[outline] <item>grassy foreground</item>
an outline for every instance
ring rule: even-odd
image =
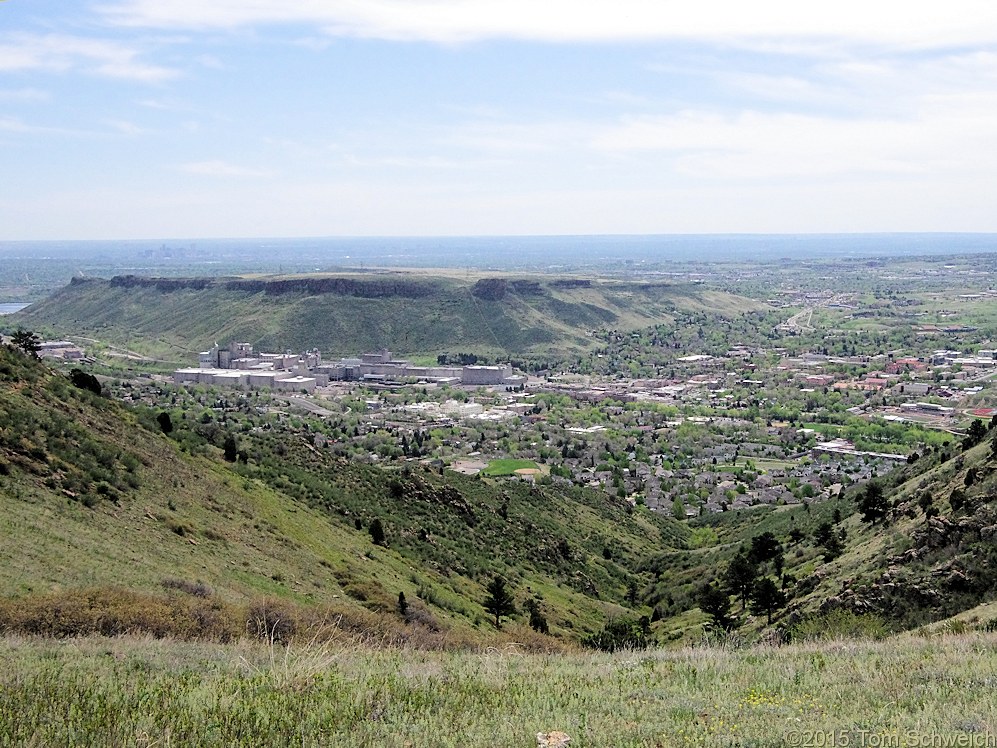
[[[994,745],[997,740],[997,638],[992,634],[971,634],[736,649],[721,646],[614,654],[524,655],[511,649],[483,653],[429,652],[308,644],[272,648],[248,642],[229,646],[128,638],[60,640],[0,639],[0,745],[49,746],[441,746],[480,747],[534,746],[537,731],[564,730],[572,737],[572,746],[659,746],[784,745],[809,746]]]

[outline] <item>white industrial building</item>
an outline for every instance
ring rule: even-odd
[[[252,344],[234,342],[224,349],[217,345],[199,354],[199,367],[175,370],[174,379],[177,383],[207,384],[235,388],[264,388],[283,391],[311,391],[331,380],[362,381],[393,381],[410,380],[478,386],[495,386],[517,387],[526,383],[526,377],[515,374],[511,365],[450,367],[446,366],[418,366],[405,359],[396,359],[388,349],[364,354],[359,358],[344,358],[334,363],[324,363],[317,348],[300,354],[254,353]]]

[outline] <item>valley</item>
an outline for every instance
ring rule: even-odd
[[[80,280],[1,322],[13,337],[4,350],[1,484],[5,503],[1,624],[10,635],[78,636],[140,634],[194,641],[258,640],[290,657],[295,647],[392,647],[473,651],[495,647],[538,652],[682,650],[709,640],[796,643],[816,636],[895,640],[905,632],[990,631],[997,585],[994,423],[997,321],[987,256],[874,264],[864,260],[675,268],[677,281],[403,273],[264,279],[142,279]],[[453,322],[485,304],[487,325],[460,327]],[[508,606],[492,601],[496,579],[510,593]],[[41,361],[23,329],[35,330]]]

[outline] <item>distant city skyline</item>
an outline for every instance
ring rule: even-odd
[[[976,0],[812,4],[775,0],[686,3],[640,0],[526,3],[479,0],[300,0],[211,0],[108,0],[67,4],[45,0],[0,2],[0,240],[146,239],[160,237],[426,236],[864,232],[997,232],[997,148],[997,5]]]

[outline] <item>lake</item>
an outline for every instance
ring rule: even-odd
[[[9,303],[0,303],[0,315],[6,315],[15,313],[23,309],[29,305],[28,303],[20,302],[11,302]]]

